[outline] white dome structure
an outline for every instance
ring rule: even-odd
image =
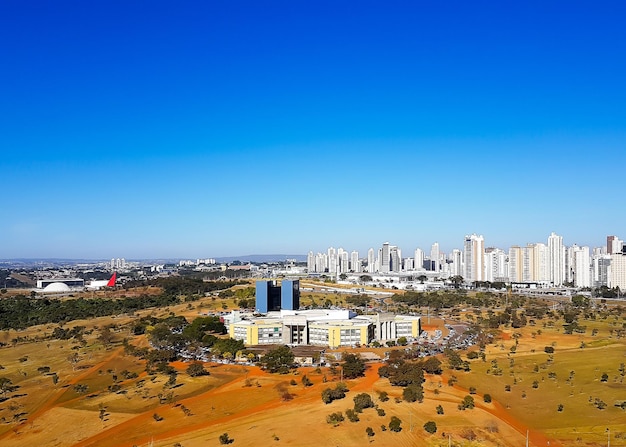
[[[67,292],[71,291],[70,287],[66,284],[61,282],[55,282],[46,286],[43,290],[43,292],[52,292],[56,293],[63,292]]]

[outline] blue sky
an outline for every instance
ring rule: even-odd
[[[333,246],[362,252],[388,241],[409,252],[437,241],[445,252],[461,247],[464,234],[484,234],[486,245],[507,249],[510,245],[545,241],[552,230],[563,236],[566,244],[601,246],[610,233],[626,238],[625,173],[626,161],[626,8],[625,2],[353,2],[331,1],[301,2],[7,1],[0,3],[0,149],[0,187],[4,195],[0,223],[0,259],[28,257],[97,258],[193,258],[269,253],[303,254]]]

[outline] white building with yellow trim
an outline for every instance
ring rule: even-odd
[[[383,342],[403,337],[410,340],[419,337],[421,332],[420,317],[416,316],[387,314],[358,315],[352,311],[346,310],[313,309],[311,310],[284,310],[269,313],[263,316],[242,316],[236,311],[224,319],[229,329],[230,337],[242,341],[247,345],[279,344],[327,346],[331,348],[366,345],[374,341]]]

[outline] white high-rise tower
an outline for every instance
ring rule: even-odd
[[[481,235],[472,234],[471,236],[466,236],[464,242],[464,256],[465,274],[463,275],[465,280],[470,282],[477,281],[484,281],[485,261],[484,250],[484,237]]]
[[[548,269],[549,279],[554,286],[560,286],[563,284],[565,275],[565,249],[564,249],[562,236],[558,236],[553,231],[548,238]]]

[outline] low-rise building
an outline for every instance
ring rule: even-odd
[[[284,344],[293,346],[304,345],[320,346],[334,348],[345,346],[366,345],[374,341],[384,342],[402,337],[409,339],[418,338],[421,332],[420,317],[416,316],[387,314],[358,315],[350,310],[314,309],[310,310],[282,310],[278,312],[269,312],[265,315],[244,317],[234,313],[231,318],[224,318],[229,328],[229,336],[249,345]]]

